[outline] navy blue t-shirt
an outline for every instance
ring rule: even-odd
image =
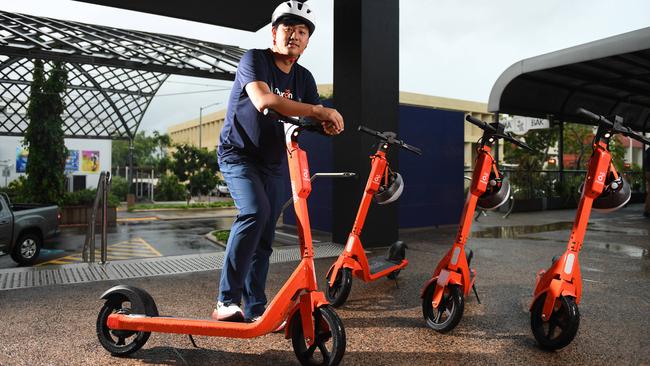
[[[288,74],[279,69],[275,63],[271,49],[251,49],[244,54],[239,63],[229,100],[224,126],[221,132],[218,150],[219,161],[235,163],[242,160],[247,160],[262,164],[272,169],[280,169],[286,156],[283,125],[262,115],[254,106],[245,89],[247,84],[254,81],[261,81],[266,82],[272,92],[295,101],[317,105],[321,103],[313,76],[307,69],[296,63]]]

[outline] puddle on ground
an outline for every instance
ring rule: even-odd
[[[509,226],[493,227],[474,232],[472,232],[470,236],[476,238],[508,238],[506,239],[516,238],[526,234],[545,232],[564,230],[570,230],[573,226],[573,222],[558,222],[556,223],[537,225]]]
[[[530,240],[551,240],[544,238],[527,237],[526,234],[565,230],[571,230],[573,226],[573,222],[560,222],[551,224],[535,225],[513,226],[493,227],[470,233],[472,238],[499,238],[512,239],[516,238]],[[600,242],[587,240],[583,245],[592,248],[596,248],[606,250],[613,253],[622,254],[635,258],[650,258],[650,250],[636,246],[624,244]],[[620,233],[618,230],[610,230],[604,229],[594,230],[591,223],[588,230],[603,232]],[[631,234],[629,230],[622,233]]]
[[[583,245],[594,248],[593,247],[606,250],[613,253],[622,254],[632,257],[637,258],[650,258],[650,252],[646,249],[630,245],[622,244],[611,243],[597,242],[587,242]]]

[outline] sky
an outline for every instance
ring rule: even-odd
[[[501,73],[514,63],[524,59],[650,26],[650,1],[644,0],[489,0],[400,0],[399,55],[400,90],[437,96],[475,101],[487,103],[492,86]],[[271,44],[270,24],[255,32],[241,31],[210,25],[67,0],[0,0],[0,10],[123,28],[176,35],[208,41],[235,45],[245,48],[268,48]],[[224,108],[229,92],[230,82],[172,75],[157,93],[143,119],[140,129],[150,132],[154,130],[165,131],[168,126],[198,117],[200,107],[217,103],[221,104],[204,109],[204,114]],[[316,30],[300,63],[311,71],[318,84],[331,84],[333,77],[333,0],[311,0],[307,2],[316,16]],[[168,95],[184,92],[197,92],[192,94]]]

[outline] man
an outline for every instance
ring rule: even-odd
[[[313,14],[307,5],[297,1],[285,1],[276,8],[272,16],[272,37],[273,45],[271,49],[254,49],[245,53],[240,61],[231,93],[224,125],[221,133],[218,154],[220,168],[239,213],[232,226],[226,249],[224,265],[222,270],[217,305],[212,314],[213,319],[227,321],[256,321],[263,313],[266,305],[265,286],[275,229],[284,197],[281,169],[286,157],[283,126],[259,113],[267,107],[287,116],[305,116],[320,120],[326,133],[333,135],[343,132],[344,122],[342,116],[334,109],[323,107],[320,103],[314,79],[310,72],[296,62],[306,48],[315,29]],[[245,305],[243,312],[240,307],[242,299]]]
[[[650,218],[650,147],[645,149],[644,162],[644,166],[646,185],[646,196],[644,214],[645,217]]]

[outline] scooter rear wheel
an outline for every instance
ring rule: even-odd
[[[445,333],[456,327],[462,317],[464,310],[464,297],[459,285],[450,285],[446,287],[439,305],[434,308],[433,303],[433,298],[436,286],[434,281],[426,290],[423,297],[422,304],[423,315],[429,327],[441,333]]]
[[[323,306],[315,310],[313,314],[315,329],[315,341],[312,346],[309,346],[304,337],[300,312],[298,310],[292,318],[290,323],[291,329],[293,349],[301,365],[319,366],[322,365],[331,366],[339,364],[345,352],[346,344],[346,337],[343,325],[337,314],[328,306]]]
[[[141,332],[125,330],[112,330],[108,327],[107,322],[108,316],[115,313],[127,314],[131,314],[131,306],[128,298],[121,296],[113,296],[105,302],[100,311],[97,319],[96,328],[96,332],[101,345],[114,356],[126,356],[140,349],[147,341],[150,336],[150,332]]]
[[[348,297],[350,293],[352,285],[352,277],[351,270],[347,268],[340,269],[332,286],[330,286],[331,276],[327,278],[327,288],[325,292],[326,297],[331,306],[335,307],[339,307],[344,304]]]
[[[537,298],[532,307],[531,312],[531,328],[534,336],[541,348],[547,350],[555,350],[560,349],[568,345],[574,338],[579,327],[580,316],[577,304],[575,302],[574,298],[563,296],[559,297],[548,321],[542,320],[542,311],[547,294],[543,294]]]

